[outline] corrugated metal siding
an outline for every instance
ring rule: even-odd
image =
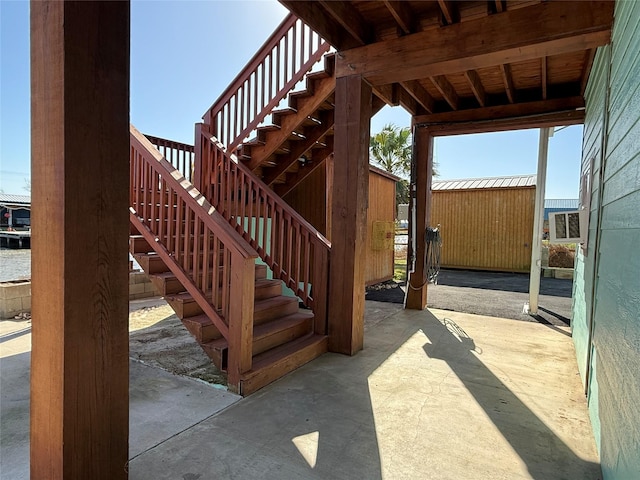
[[[576,210],[579,206],[579,199],[545,199],[544,204],[545,209],[557,209]]]
[[[443,242],[441,262],[442,267],[522,272],[528,271],[530,267],[535,195],[535,188],[502,188],[471,190],[442,190],[432,192],[432,204],[431,225],[440,224]]]
[[[531,187],[536,185],[536,175],[526,175],[524,176],[492,177],[482,178],[433,181],[432,187],[432,191],[449,190],[489,189],[502,188],[512,188]]]
[[[393,222],[395,218],[395,181],[370,171],[369,176],[369,202],[367,214],[367,219],[368,245],[365,272],[365,281],[367,285],[391,279],[393,276],[393,269],[394,253],[393,248],[389,250],[374,250],[372,247],[372,239],[373,223],[378,221],[387,222]]]
[[[31,203],[31,197],[27,195],[7,194],[0,193],[0,205],[25,205],[29,206]]]

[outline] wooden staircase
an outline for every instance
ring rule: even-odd
[[[254,138],[241,144],[238,149],[238,158],[245,163],[248,167],[280,196],[284,196],[324,162],[333,151],[334,101],[335,87],[335,54],[326,54],[324,58],[324,69],[306,75],[304,89],[289,93],[287,99],[287,107],[275,110],[271,114],[270,123],[258,127]]]
[[[228,372],[228,389],[247,395],[326,352],[328,348],[327,325],[329,241],[280,198],[323,163],[333,150],[335,55],[327,53],[330,45],[297,18],[290,14],[203,117],[205,123],[197,125],[194,147],[154,137],[147,138],[131,127],[131,221],[134,233],[130,238],[130,251],[192,335],[220,370]],[[285,286],[298,297],[282,294]],[[259,256],[265,265],[254,263]],[[322,61],[322,68],[311,71]]]
[[[242,377],[239,393],[247,395],[289,372],[297,368],[327,351],[327,336],[314,333],[313,325],[314,317],[313,312],[299,308],[298,298],[282,295],[282,281],[267,278],[267,265],[255,264],[255,289],[253,317],[253,368]],[[218,368],[225,373],[228,367],[228,342],[204,312],[194,297],[190,295],[177,277],[141,235],[130,235],[130,251],[136,260],[148,275],[151,281],[175,312],[178,317]]]

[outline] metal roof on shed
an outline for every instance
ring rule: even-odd
[[[556,209],[577,210],[579,206],[579,199],[545,199],[544,206],[545,209]]]
[[[31,204],[31,199],[29,195],[6,194],[0,193],[0,205],[13,206],[17,205],[28,206]]]
[[[536,175],[524,175],[520,176],[511,176],[467,179],[447,180],[441,180],[433,181],[432,190],[471,190],[480,189],[503,188],[513,188],[534,187],[536,184]]]

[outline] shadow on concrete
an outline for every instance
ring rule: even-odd
[[[474,355],[468,353],[476,350],[475,341],[454,322],[446,318],[440,321],[429,313],[433,320],[422,323],[424,331],[429,338],[438,338],[438,344],[425,344],[423,348],[427,356],[445,361],[484,411],[525,464],[531,477],[536,480],[568,478],[597,479],[601,478],[601,470],[599,464],[586,461],[579,457],[533,412],[497,377]]]
[[[2,463],[0,470],[0,479],[5,480],[28,478],[29,452],[29,425],[30,391],[29,378],[30,352],[25,352],[12,355],[4,356],[0,359],[0,425],[0,456]]]
[[[431,451],[425,445],[442,450],[438,445],[454,438],[460,443],[480,441],[463,428],[457,431],[440,411],[445,400],[447,409],[465,408],[469,401],[462,396],[442,393],[448,387],[441,380],[435,393],[427,394],[424,385],[414,385],[415,364],[398,358],[407,354],[405,344],[420,358],[423,348],[429,358],[443,359],[518,455],[535,480],[568,478],[599,479],[599,465],[582,460],[533,412],[471,352],[479,350],[473,340],[452,321],[440,321],[428,311],[415,315],[401,313],[365,327],[365,350],[352,357],[327,354],[140,456],[131,465],[132,479],[194,478],[302,478],[306,479],[457,478],[496,478],[492,445],[480,445],[487,454],[481,458],[469,458],[465,452]],[[424,429],[424,414],[439,421]],[[486,475],[476,475],[476,463],[484,464]],[[423,346],[419,342],[425,335],[431,343]],[[399,312],[398,306],[384,307]],[[424,475],[432,468],[435,476]]]
[[[29,325],[29,327],[21,329],[21,330],[3,335],[0,335],[0,344],[14,339],[30,333],[31,332],[31,328]]]
[[[551,315],[564,323],[568,326],[570,325],[570,319],[567,317],[561,314],[545,308],[540,306],[538,306],[538,310],[539,310],[550,315]],[[540,320],[543,317],[538,316],[539,319],[540,323],[548,323],[548,322]]]

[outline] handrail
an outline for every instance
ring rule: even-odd
[[[183,175],[187,180],[192,181],[194,164],[194,146],[180,142],[170,140],[155,136],[145,134],[145,136],[160,152],[169,163]]]
[[[215,325],[228,342],[228,381],[230,389],[239,389],[241,375],[250,370],[252,365],[253,321],[253,310],[255,287],[255,260],[259,255],[205,199],[160,153],[147,138],[131,125],[130,130],[130,220]]]
[[[328,271],[331,244],[324,236],[283,200],[232,154],[228,153],[215,137],[208,132],[206,125],[198,124],[196,128],[197,153],[202,159],[203,194],[211,203],[249,243],[272,270],[275,278],[283,280],[288,287],[292,289],[305,305],[313,309],[321,324],[326,318]]]
[[[226,145],[228,151],[233,152],[281,101],[287,94],[322,57],[330,49],[330,44],[323,39],[306,24],[290,13],[218,99],[203,116],[204,123],[209,125],[209,130]]]

